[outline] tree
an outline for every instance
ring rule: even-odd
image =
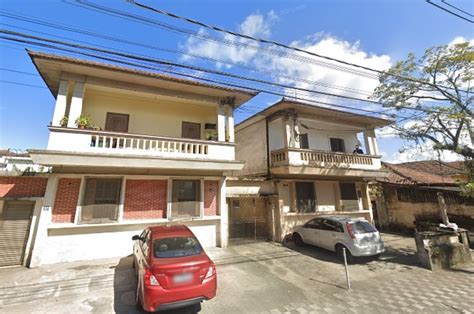
[[[380,76],[380,84],[375,90],[372,97],[383,103],[387,107],[397,109],[397,115],[396,123],[392,126],[401,137],[418,145],[422,143],[431,143],[434,150],[447,150],[462,156],[466,162],[471,189],[474,188],[473,177],[473,163],[474,153],[472,145],[474,141],[473,120],[473,111],[474,47],[467,42],[457,44],[438,46],[427,49],[422,57],[416,60],[414,53],[410,53],[406,59],[398,62],[386,72]]]

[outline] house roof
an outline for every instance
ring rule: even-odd
[[[281,100],[241,122],[236,127],[236,129],[240,129],[279,112],[289,111],[291,110],[296,112],[300,116],[305,116],[309,118],[318,118],[328,122],[332,121],[337,123],[358,126],[365,128],[386,126],[392,124],[392,120],[374,117],[330,108],[310,103],[292,100],[290,99],[282,98]]]
[[[444,162],[436,160],[427,160],[425,161],[408,162],[397,164],[383,163],[383,166],[387,168],[390,172],[388,178],[384,179],[382,182],[400,185],[435,185],[439,186],[452,185],[457,185],[459,181],[463,181],[465,174],[462,162]]]
[[[57,94],[62,73],[71,73],[75,75],[89,76],[150,86],[180,91],[186,91],[201,95],[220,97],[235,97],[235,105],[237,106],[247,101],[257,95],[258,93],[251,90],[241,89],[206,83],[196,80],[182,78],[175,76],[162,74],[157,72],[146,71],[135,68],[88,60],[67,56],[51,54],[27,50],[32,61],[55,98]]]

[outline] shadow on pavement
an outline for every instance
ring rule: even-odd
[[[380,257],[356,257],[354,262],[351,264],[367,264],[372,262],[381,263],[392,263],[402,265],[404,266],[421,267],[418,261],[415,251],[409,249],[397,248],[392,248],[388,247]],[[306,244],[300,247],[296,246],[293,241],[289,241],[283,244],[289,249],[321,261],[329,262],[337,264],[342,264],[342,261],[336,253],[322,248]]]
[[[142,313],[146,313],[137,309],[135,301],[136,293],[137,280],[135,272],[133,268],[133,256],[129,255],[120,259],[119,263],[115,266],[111,266],[114,268],[114,309],[115,313],[123,314]],[[200,306],[178,309],[167,311],[161,311],[158,313],[169,314],[187,314],[196,313],[202,310]]]

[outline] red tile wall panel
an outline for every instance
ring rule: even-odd
[[[167,208],[167,196],[168,190],[167,185],[167,180],[127,180],[126,182],[124,206],[124,211],[123,216],[124,220],[132,220],[151,219],[166,218]]]

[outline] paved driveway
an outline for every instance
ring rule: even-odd
[[[433,273],[418,266],[414,252],[414,239],[384,234],[387,251],[378,261],[364,260],[358,264],[349,266],[353,290],[348,291],[345,286],[344,268],[332,253],[312,247],[296,248],[291,242],[285,246],[274,243],[258,243],[235,246],[225,249],[214,249],[207,251],[218,266],[218,294],[216,298],[203,304],[201,313],[270,313],[349,312],[353,313],[388,312],[438,312],[467,313],[474,309],[474,269],[465,268],[455,271],[445,271]],[[51,265],[37,269],[11,268],[0,269],[0,312],[13,313],[114,313],[134,313],[134,291],[136,283],[131,266],[131,257],[125,258]]]

